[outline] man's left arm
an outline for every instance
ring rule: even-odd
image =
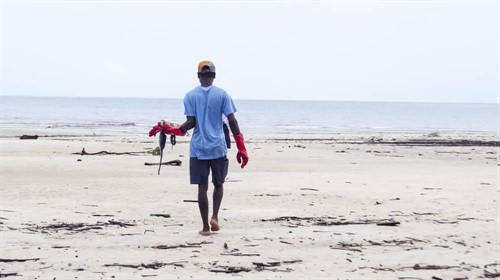
[[[238,148],[237,157],[237,161],[241,164],[241,168],[244,168],[247,164],[249,159],[248,154],[246,148],[244,144],[244,139],[243,135],[240,130],[238,123],[234,115],[234,113],[232,113],[227,116],[229,123],[230,128],[235,140],[237,148]]]

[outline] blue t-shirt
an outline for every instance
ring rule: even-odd
[[[227,116],[237,111],[235,106],[230,96],[222,89],[215,86],[211,86],[206,88],[199,86],[189,91],[185,96],[184,100],[185,116],[192,116],[196,118],[196,123],[190,145],[190,157],[195,157],[201,160],[208,160],[222,157],[227,154],[227,148],[223,131],[223,124],[222,115]]]

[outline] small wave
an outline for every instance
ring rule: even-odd
[[[132,126],[136,126],[136,124],[132,122],[125,123],[115,122],[96,122],[98,123],[93,123],[97,126],[109,126],[113,127],[116,126],[125,127]]]
[[[63,124],[51,124],[46,127],[47,128],[85,128],[114,127],[133,127],[137,126],[136,124],[131,122],[129,123],[114,123],[108,122],[110,123],[104,122],[100,122],[102,123],[83,123]]]
[[[136,124],[134,123],[121,123],[123,124],[119,124],[119,126],[136,126]]]

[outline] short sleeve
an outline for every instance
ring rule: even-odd
[[[192,101],[191,95],[188,92],[184,98],[184,115],[187,116],[195,116],[195,110],[194,105]]]
[[[237,112],[237,109],[231,97],[226,93],[225,92],[224,97],[223,107],[222,110],[224,115],[227,116],[236,112]]]

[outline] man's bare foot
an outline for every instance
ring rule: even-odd
[[[220,229],[220,227],[217,220],[214,218],[212,218],[210,222],[211,230],[214,231],[219,231]]]
[[[199,231],[199,234],[203,236],[210,236],[210,231],[205,231],[201,230],[203,231]]]

